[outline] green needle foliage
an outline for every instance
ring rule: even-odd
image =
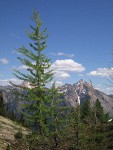
[[[98,98],[95,103],[96,115],[97,117],[100,122],[104,122],[105,120],[105,122],[109,119],[109,115],[107,113],[106,115],[101,104]]]
[[[65,106],[65,102],[63,98],[62,100],[62,93],[60,93],[59,86],[57,89],[55,86],[55,82],[54,82],[51,89],[50,94],[51,104],[50,102],[51,106],[50,106],[49,127],[50,131],[49,132],[49,137],[52,138],[52,143],[53,141],[52,148],[53,150],[56,149],[62,140],[63,136],[63,133],[65,129],[66,125],[66,114],[68,109],[69,108]]]
[[[47,97],[48,90],[46,87],[47,83],[48,83],[52,80],[53,76],[52,70],[50,70],[50,65],[51,67],[50,61],[43,52],[46,48],[47,47],[46,42],[48,35],[46,35],[46,31],[47,29],[42,30],[42,23],[39,16],[37,12],[34,12],[33,15],[32,19],[34,23],[34,26],[30,26],[31,28],[31,32],[27,32],[28,36],[31,40],[31,41],[29,44],[30,49],[27,49],[27,48],[23,46],[23,47],[18,49],[18,52],[22,54],[24,56],[22,57],[18,57],[18,59],[22,64],[26,66],[27,70],[27,73],[23,73],[18,70],[14,70],[14,75],[19,79],[23,81],[25,81],[29,83],[31,88],[27,88],[20,86],[19,87],[27,91],[22,94],[21,92],[21,96],[24,102],[23,101],[22,105],[25,111],[24,112],[24,113],[29,124],[37,133],[42,135],[45,134],[46,130],[47,130],[46,119],[46,115],[48,111],[49,108],[47,107],[48,99],[48,95]]]
[[[91,122],[92,118],[92,111],[90,101],[91,100],[87,99],[81,104],[81,109],[80,107],[81,111],[81,117],[84,122],[85,123],[90,124],[92,121]]]
[[[50,65],[50,59],[47,58],[43,51],[47,48],[46,41],[47,37],[46,32],[47,29],[42,30],[42,23],[39,16],[37,12],[34,12],[33,16],[33,20],[35,24],[35,27],[31,26],[31,32],[27,32],[28,35],[32,42],[30,44],[29,42],[30,50],[25,47],[19,48],[18,51],[20,53],[24,56],[22,57],[18,57],[18,59],[22,64],[26,66],[27,72],[25,73],[21,72],[18,70],[14,70],[14,75],[19,79],[23,81],[28,82],[31,88],[22,86],[23,85],[19,86],[21,90],[19,94],[19,99],[21,98],[22,103],[21,104],[21,105],[23,109],[23,114],[26,121],[27,119],[27,124],[31,127],[32,133],[28,135],[27,141],[30,148],[31,149],[57,149],[58,146],[62,138],[62,133],[66,125],[65,123],[65,119],[67,108],[65,107],[65,103],[62,99],[62,95],[59,91],[59,90],[60,89],[55,87],[55,83],[53,83],[52,88],[47,88],[47,84],[51,81],[52,81],[53,76],[53,72],[54,71],[50,70],[51,63]]]

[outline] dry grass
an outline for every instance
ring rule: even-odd
[[[0,150],[6,150],[7,145],[11,143],[14,143],[15,141],[14,136],[15,132],[16,134],[19,130],[22,131],[23,134],[27,134],[28,132],[28,131],[24,126],[23,128],[20,124],[19,126],[16,122],[14,122],[11,120],[7,118],[0,116]]]

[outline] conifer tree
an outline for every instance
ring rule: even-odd
[[[19,86],[21,88],[27,91],[20,95],[25,98],[23,98],[24,101],[22,105],[23,106],[25,110],[25,114],[29,124],[34,126],[36,132],[41,135],[45,133],[47,128],[46,127],[46,115],[49,108],[47,106],[48,101],[46,84],[52,80],[53,74],[51,70],[50,69],[51,64],[50,63],[50,59],[47,58],[43,51],[47,48],[46,42],[48,35],[46,35],[46,31],[47,29],[42,30],[42,23],[39,16],[37,12],[34,12],[33,15],[32,19],[33,19],[35,25],[33,27],[31,24],[31,32],[27,32],[28,36],[31,40],[30,44],[29,42],[30,49],[28,49],[25,47],[19,48],[17,51],[23,55],[23,57],[18,57],[18,60],[24,65],[25,65],[27,69],[27,73],[23,73],[18,70],[14,70],[14,75],[19,79],[23,81],[25,81],[29,83],[31,88]]]
[[[5,116],[7,115],[6,107],[4,103],[3,98],[2,91],[0,91],[0,115]]]
[[[51,139],[52,137],[53,145],[52,143],[53,147],[52,148],[53,150],[57,148],[57,147],[63,139],[61,138],[63,138],[63,134],[62,134],[65,129],[66,125],[66,115],[68,108],[68,106],[67,108],[64,100],[63,98],[62,100],[62,93],[60,93],[60,91],[59,87],[56,87],[55,82],[54,82],[51,89],[49,90],[51,90],[50,93],[50,99],[51,101],[50,106],[51,104],[50,108],[50,112],[49,127],[50,131],[49,135]]]
[[[95,103],[96,113],[96,115],[97,117],[100,122],[103,122],[105,120],[105,116],[106,116],[104,112],[103,108],[98,98],[97,99]]]
[[[92,113],[90,101],[89,99],[85,100],[81,105],[81,116],[82,118],[88,120],[86,119],[91,118],[91,113]]]
[[[69,142],[68,147],[69,145],[69,149],[74,149],[79,150],[81,146],[81,125],[80,110],[80,105],[76,105],[76,107],[71,107],[70,110],[68,117],[68,123],[67,134],[66,132],[67,136],[67,142]]]

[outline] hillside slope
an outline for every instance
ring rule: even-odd
[[[7,118],[0,116],[0,150],[6,150],[6,148],[8,145],[9,144],[10,146],[10,143],[14,143],[15,142],[14,135],[16,133],[19,131],[22,131],[23,134],[27,134],[28,132],[26,128],[21,126],[22,125],[19,125],[15,122]]]

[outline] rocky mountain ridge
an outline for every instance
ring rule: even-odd
[[[0,107],[4,107],[4,109],[9,116],[10,116],[10,114],[15,117],[19,120],[21,116],[19,110],[20,108],[21,110],[20,102],[21,104],[21,99],[18,98],[20,97],[12,92],[15,91],[21,91],[21,89],[13,87],[14,86],[9,86],[10,85],[6,86],[0,86],[0,105],[3,101],[3,106],[0,106]],[[4,113],[3,115],[5,115]]]
[[[85,80],[81,80],[76,83],[72,85],[71,84],[67,84],[63,85],[60,89],[60,92],[63,93],[65,98],[67,102],[67,106],[69,104],[71,106],[75,106],[82,103],[84,100],[89,99],[91,101],[92,105],[97,99],[98,98],[102,105],[105,111],[105,112],[109,113],[113,118],[113,98],[111,96],[107,95],[100,91],[96,89],[89,83],[84,81]],[[21,103],[21,99],[16,101],[16,99],[20,99],[15,96],[12,91],[14,87],[10,86],[6,86],[6,87],[1,86],[0,89],[0,101],[1,99],[2,98],[6,108],[8,111],[13,112],[14,116],[16,114],[17,117],[20,117],[17,108],[21,108],[20,107],[19,103]],[[17,91],[22,89],[16,88],[16,89]],[[26,86],[28,85],[26,84],[25,84]]]
[[[89,99],[93,105],[98,98],[101,103],[105,111],[106,112],[110,114],[110,116],[113,116],[113,97],[110,96],[94,88],[90,83],[86,82],[85,81],[81,79],[81,80],[74,84],[73,85],[69,84],[65,84],[65,85],[61,87],[61,91],[65,92],[64,93],[65,99],[69,102],[71,106],[76,106],[77,104],[81,104],[84,100]]]

